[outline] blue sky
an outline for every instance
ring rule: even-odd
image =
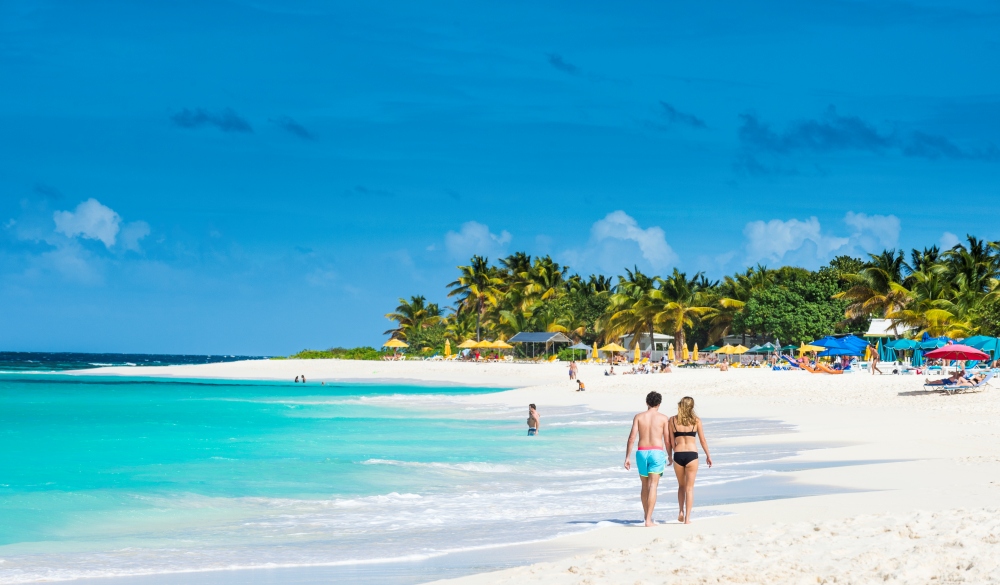
[[[284,0],[216,2],[8,2],[0,4],[0,297],[0,349],[285,354],[307,347],[380,343],[397,297],[421,294],[442,302],[456,265],[476,252],[494,257],[517,250],[552,255],[582,273],[618,274],[628,265],[660,273],[676,267],[716,278],[754,263],[820,266],[835,254],[952,243],[967,233],[998,240],[996,214],[1000,193],[1000,8],[995,2],[662,2],[348,3]]]

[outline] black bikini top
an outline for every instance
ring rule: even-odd
[[[683,436],[697,437],[697,431],[695,430],[684,432],[675,430],[673,433],[673,437]]]

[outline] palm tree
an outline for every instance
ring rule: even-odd
[[[640,335],[648,333],[652,342],[660,310],[652,296],[657,282],[636,269],[630,271],[626,269],[627,276],[618,276],[619,281],[614,294],[612,294],[607,312],[599,320],[595,327],[600,332],[603,339],[609,341],[624,335],[632,335],[634,347],[638,344]]]
[[[489,265],[487,258],[477,255],[472,258],[469,266],[459,266],[460,274],[459,278],[447,286],[452,290],[448,293],[449,297],[459,296],[458,302],[460,307],[469,310],[474,310],[476,314],[476,335],[477,341],[481,341],[481,325],[482,317],[487,305],[495,306],[500,292],[498,287],[504,283],[503,279],[498,277],[496,269]]]
[[[397,322],[398,326],[384,332],[394,338],[405,340],[419,330],[428,328],[441,322],[441,312],[439,306],[434,303],[426,303],[425,296],[412,296],[409,301],[401,297],[394,313],[385,314],[386,318]]]
[[[651,295],[659,304],[662,310],[657,317],[657,322],[669,325],[672,329],[677,347],[686,347],[685,327],[690,328],[694,326],[695,322],[714,313],[715,309],[710,306],[711,299],[708,291],[703,288],[703,283],[700,278],[702,274],[698,273],[689,279],[675,267],[671,276],[660,280],[661,286],[653,291]]]
[[[850,301],[844,313],[848,319],[867,318],[874,315],[880,318],[903,309],[910,299],[906,289],[902,287],[903,251],[887,250],[878,255],[870,254],[870,261],[858,274],[845,275],[846,280],[852,285],[850,289],[833,295],[834,299],[844,299]]]

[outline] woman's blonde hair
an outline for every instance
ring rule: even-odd
[[[677,424],[684,426],[695,426],[699,420],[694,411],[694,400],[690,397],[683,397],[678,403],[678,412],[676,418]]]

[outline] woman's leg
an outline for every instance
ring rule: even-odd
[[[677,493],[679,513],[678,518],[678,522],[684,522],[685,500],[686,489],[685,484],[685,476],[684,467],[674,463],[673,467],[678,484],[678,488]]]
[[[693,504],[693,497],[695,481],[699,465],[699,461],[696,459],[684,467],[685,503],[686,507],[684,515],[684,523],[689,525]]]

